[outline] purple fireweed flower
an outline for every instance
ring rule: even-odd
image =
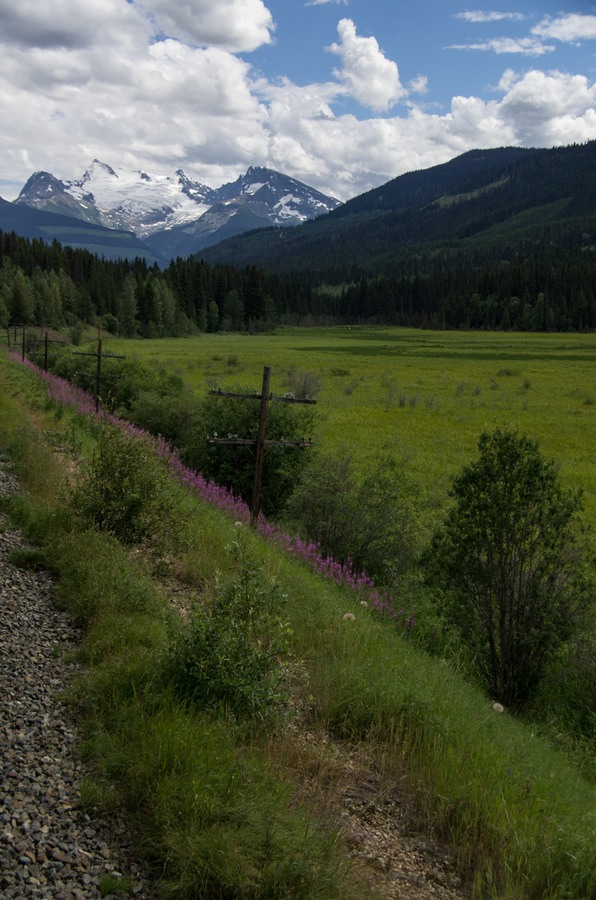
[[[21,363],[31,370],[46,384],[49,398],[59,408],[68,408],[83,416],[107,422],[119,428],[127,435],[145,444],[163,460],[176,480],[207,503],[230,515],[237,523],[250,523],[250,510],[245,501],[228,489],[204,478],[201,474],[187,467],[180,458],[178,450],[161,437],[157,437],[131,423],[100,408],[96,411],[94,397],[62,378],[40,368],[26,358],[22,360],[18,353],[10,351],[9,356],[13,361]],[[321,552],[320,543],[285,533],[279,524],[268,522],[261,512],[257,522],[258,533],[285,552],[307,564],[315,573],[339,586],[346,588],[361,602],[365,602],[379,614],[399,622],[406,632],[416,625],[414,613],[406,617],[403,609],[397,610],[396,598],[388,592],[377,588],[373,579],[364,571],[356,571],[350,556],[344,564]]]

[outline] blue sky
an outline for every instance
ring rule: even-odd
[[[37,0],[0,0],[0,196],[12,200],[31,173],[43,169],[65,179],[79,179],[94,157],[116,167],[168,174],[179,169],[213,187],[234,179],[250,165],[267,165],[344,200],[405,172],[438,164],[472,148],[508,145],[547,146],[596,139],[596,1],[513,0],[509,3],[468,3],[461,0],[58,0],[42,4]]]
[[[299,0],[271,0],[267,4],[275,19],[274,44],[263,47],[246,57],[273,79],[282,74],[301,85],[329,80],[339,60],[327,48],[337,41],[337,24],[342,19],[351,19],[361,39],[373,38],[386,58],[397,64],[401,81],[407,84],[422,76],[427,79],[426,102],[429,108],[448,111],[453,95],[492,97],[505,69],[512,66],[517,72],[535,68],[587,73],[593,82],[596,77],[596,3],[526,2],[477,4],[454,0],[330,0],[309,4]],[[541,33],[533,33],[545,20],[553,24],[569,18],[572,13],[576,14],[577,28],[568,32],[569,40],[551,39],[542,27]],[[350,111],[362,118],[371,114],[366,108],[350,105]],[[399,105],[387,112],[389,116],[404,114]]]

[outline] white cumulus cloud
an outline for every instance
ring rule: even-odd
[[[45,169],[62,178],[78,178],[95,156],[108,163],[165,172],[181,165],[208,183],[219,184],[264,154],[266,110],[254,93],[249,64],[219,46],[200,47],[175,39],[156,40],[155,27],[140,6],[117,0],[57,0],[42,9],[36,0],[23,0],[14,7],[0,0],[0,57],[0,158],[14,180],[25,179],[36,169]]]
[[[530,145],[547,146],[560,143],[580,142],[596,137],[595,125],[596,121],[596,84],[590,84],[586,76],[563,73],[557,71],[547,72],[532,70],[519,77],[507,71],[502,82],[507,92],[500,105],[500,116],[514,125],[518,142]]]
[[[585,75],[540,70],[536,62],[525,73],[508,68],[488,100],[469,92],[453,98],[446,111],[433,106],[427,78],[422,73],[402,84],[397,63],[386,57],[375,37],[359,35],[351,18],[339,21],[337,42],[332,47],[337,70],[326,82],[297,84],[286,76],[271,80],[253,69],[249,59],[232,52],[231,45],[265,44],[272,36],[272,19],[261,0],[170,0],[51,0],[0,0],[0,195],[12,200],[31,173],[42,168],[62,179],[78,178],[95,157],[113,166],[166,174],[181,166],[191,176],[214,187],[234,179],[251,164],[276,168],[342,200],[361,193],[402,173],[435,165],[472,148],[509,145],[544,146],[596,139],[596,85]],[[537,42],[587,39],[590,22],[562,17],[542,22],[531,38]],[[360,104],[358,115],[345,113],[351,98]],[[220,13],[237,14],[237,22],[224,24]],[[321,54],[329,39],[321,37]],[[406,100],[396,112],[392,106]]]
[[[379,112],[387,110],[407,94],[400,81],[397,64],[386,58],[375,37],[361,37],[356,32],[356,28],[352,20],[345,18],[338,23],[337,29],[340,41],[331,45],[328,49],[342,60],[342,69],[335,71],[336,76],[342,80],[345,85],[347,93],[361,104]]]
[[[130,29],[139,27],[138,16],[130,5],[119,0],[86,0],[84,7],[79,0],[54,0],[50,3],[41,3],[37,0],[21,0],[17,3],[6,0],[0,0],[0,41],[14,47],[43,49],[52,48],[67,50],[94,46],[102,34],[109,34],[112,41],[117,45],[127,43]]]
[[[202,45],[211,44],[234,52],[251,51],[272,41],[273,21],[271,13],[261,0],[135,0],[138,6],[153,15],[157,24],[171,37],[188,39],[192,42]]]

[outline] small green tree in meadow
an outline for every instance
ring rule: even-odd
[[[363,570],[383,583],[389,583],[406,571],[420,552],[420,534],[416,488],[396,461],[389,457],[381,457],[371,461],[365,474],[359,477],[353,458],[345,455],[336,456],[313,452],[303,475],[289,499],[286,510],[287,525],[295,528],[305,537],[319,543],[321,550],[343,563],[350,561],[356,570]]]
[[[585,547],[578,515],[581,505],[581,495],[561,488],[554,462],[543,458],[536,442],[509,429],[497,429],[492,433],[483,433],[479,440],[479,459],[465,466],[452,485],[454,504],[432,542],[428,558],[444,616],[456,626],[471,652],[482,682],[495,699],[514,709],[521,709],[534,694],[551,659],[574,632],[579,613],[588,601],[584,575]]]

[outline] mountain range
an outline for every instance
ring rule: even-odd
[[[362,276],[370,277],[382,273],[419,271],[450,259],[472,259],[475,253],[511,258],[516,254],[544,254],[552,245],[587,248],[596,246],[596,141],[564,147],[537,149],[510,147],[469,151],[444,164],[400,176],[375,189],[350,200],[323,217],[294,229],[258,230],[205,249],[201,256],[207,263],[253,264],[274,272],[308,271],[314,280],[344,283]]]
[[[235,181],[214,189],[191,179],[180,169],[171,175],[152,175],[145,172],[116,169],[95,159],[79,180],[63,181],[46,172],[36,172],[29,179],[13,204],[19,209],[67,217],[93,227],[96,238],[102,228],[119,233],[128,232],[136,237],[130,248],[135,254],[164,261],[199,251],[204,247],[247,230],[264,226],[298,224],[336,208],[339,202],[288,176],[267,168],[251,167]],[[58,228],[57,220],[50,220],[50,230]],[[80,232],[78,237],[87,238],[86,232]],[[119,238],[117,250],[123,245]]]
[[[289,177],[269,169],[252,167],[235,181],[216,190],[187,178],[180,169],[171,176],[152,176],[144,172],[126,172],[95,161],[79,181],[61,181],[42,171],[32,175],[14,204],[0,200],[0,229],[89,249],[108,259],[137,256],[166,266],[171,259],[199,256],[210,264],[254,265],[276,272],[308,272],[312,282],[348,283],[362,277],[428,270],[440,263],[475,265],[479,254],[505,259],[520,255],[545,254],[551,246],[590,248],[596,247],[596,140],[585,143],[548,149],[509,147],[469,151],[444,164],[423,170],[409,172],[342,204]]]

